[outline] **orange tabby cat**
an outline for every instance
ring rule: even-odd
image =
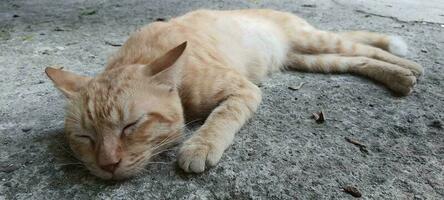
[[[76,155],[93,174],[105,179],[118,179],[125,178],[140,172],[152,157],[180,138],[185,120],[207,117],[205,122],[194,135],[183,143],[178,153],[178,165],[187,172],[203,172],[207,167],[215,165],[232,141],[235,134],[256,110],[261,100],[261,90],[255,85],[268,74],[285,68],[315,72],[336,73],[352,73],[368,77],[382,83],[395,92],[405,96],[411,93],[417,79],[423,72],[423,68],[416,63],[396,56],[390,53],[401,55],[406,53],[406,46],[400,38],[376,33],[364,32],[351,32],[335,33],[318,30],[302,19],[292,14],[270,10],[245,10],[223,11],[199,10],[171,20],[167,22],[155,22],[135,32],[111,60],[104,71],[96,77],[92,78],[49,67],[45,71],[57,88],[62,91],[69,101],[66,114],[65,129],[70,146]]]

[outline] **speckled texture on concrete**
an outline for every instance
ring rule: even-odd
[[[352,199],[352,196],[341,191],[342,186],[353,185],[363,193],[363,199],[443,199],[444,193],[444,77],[444,25],[417,20],[413,21],[391,18],[390,13],[380,14],[358,11],[355,5],[348,6],[347,1],[271,0],[189,0],[185,1],[177,0],[158,1],[154,0],[102,1],[3,0],[0,4],[0,199],[236,199]],[[94,75],[103,69],[107,59],[118,48],[108,44],[121,44],[133,30],[158,18],[168,18],[199,8],[227,9],[256,7],[286,10],[302,16],[316,26],[329,30],[364,29],[401,35],[411,44],[411,51],[408,57],[422,64],[426,71],[412,95],[404,98],[395,97],[382,86],[363,78],[347,75],[327,75],[290,72],[274,75],[263,83],[263,102],[255,116],[240,132],[217,166],[200,175],[185,174],[175,165],[175,150],[164,154],[155,159],[166,164],[151,164],[143,175],[124,182],[106,182],[93,177],[81,165],[75,165],[63,137],[63,99],[43,73],[44,67],[55,64],[63,65],[69,70],[88,75]],[[311,113],[322,109],[328,118],[325,124],[317,124],[310,117]],[[351,137],[368,146],[369,154],[361,152],[358,147],[345,141],[344,137]],[[293,91],[286,88],[306,82],[300,90]],[[402,3],[390,5],[403,12]]]

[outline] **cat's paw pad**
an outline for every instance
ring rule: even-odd
[[[414,87],[416,84],[416,76],[410,71],[405,70],[405,71],[398,73],[394,76],[390,82],[391,82],[389,87],[399,94],[404,96],[408,95],[412,92]]]
[[[220,150],[213,145],[206,143],[191,140],[186,142],[185,142],[179,151],[178,160],[179,165],[184,171],[189,172],[200,173],[204,171],[206,167],[210,167],[216,165],[222,156],[223,150]]]

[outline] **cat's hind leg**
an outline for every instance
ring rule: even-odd
[[[224,79],[229,80],[222,86],[217,87],[223,90],[217,94],[220,98],[224,99],[210,114],[203,125],[188,140],[184,142],[179,151],[178,160],[178,164],[184,171],[189,172],[199,173],[204,171],[206,167],[215,165],[220,159],[223,153],[229,146],[232,142],[235,134],[252,115],[256,110],[261,100],[261,92],[259,88],[239,74],[234,74],[226,73]]]
[[[290,54],[287,61],[288,68],[292,69],[312,72],[335,73],[352,73],[368,77],[382,83],[395,92],[402,95],[407,95],[411,93],[416,82],[416,78],[413,73],[409,70],[400,66],[367,57],[363,57],[343,56],[335,54],[309,55],[294,54]]]
[[[330,32],[317,30],[311,30],[309,31],[295,31],[291,37],[292,43],[292,49],[295,53],[306,54],[337,54],[350,57],[357,56],[367,57],[396,65],[410,70],[414,75],[418,77],[423,74],[423,69],[421,65],[406,59],[399,57],[379,48],[371,46],[351,40],[345,39],[338,34]]]

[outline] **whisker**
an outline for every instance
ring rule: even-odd
[[[54,166],[58,167],[61,167],[73,165],[83,165],[83,163],[66,163],[62,164],[57,164]]]
[[[152,148],[150,152],[153,153],[153,152],[157,152],[158,150],[162,150],[163,147],[166,147],[170,145],[171,144],[178,142],[178,140],[172,140],[168,141],[164,143],[163,144],[158,146],[159,147],[153,148]]]
[[[151,162],[152,161],[149,161],[151,158],[157,155],[167,151],[173,150],[171,147],[170,149],[166,149],[155,153],[153,154],[145,153],[140,157],[143,157],[143,159],[140,159],[142,163],[142,166],[144,166]],[[148,152],[152,152],[154,151],[150,151]],[[148,158],[147,160],[147,156],[149,156]]]
[[[173,148],[169,148],[161,150],[160,149],[164,147],[173,143],[178,142],[184,139],[184,135],[182,134],[172,134],[170,135],[169,135],[156,145],[152,147],[151,148],[150,150],[145,153],[145,152],[139,157],[138,157],[141,163],[142,161],[142,165],[137,165],[140,163],[138,162],[133,163],[133,165],[143,166],[141,167],[136,167],[134,168],[135,170],[148,171],[142,167],[145,166],[149,164],[167,164],[172,162],[164,163],[166,162],[150,162],[149,160],[153,157],[164,152],[174,150]],[[179,127],[173,131],[172,132],[176,132],[186,129],[188,125],[197,121],[202,120],[200,119],[196,119],[191,121],[190,121],[183,125],[183,126]],[[146,159],[148,155],[149,157],[150,158]]]
[[[197,119],[189,121],[190,122],[185,123],[185,127],[186,126],[192,123],[202,120],[202,118],[197,118]]]
[[[57,165],[71,165],[82,164],[84,163],[62,163],[60,164]]]
[[[60,148],[58,149],[60,149],[64,151],[70,155],[70,156],[76,160],[78,160],[76,156],[73,154],[71,150],[58,143],[55,144]]]
[[[148,162],[145,164],[171,164],[171,162]]]
[[[158,148],[165,142],[173,136],[171,135],[169,135],[165,138],[160,142],[158,142],[160,143],[156,145],[151,148],[153,150]]]
[[[178,140],[178,139],[183,137],[183,135],[181,134],[172,134],[174,135],[170,135],[163,140],[157,145],[152,147],[151,150],[151,151],[155,151],[155,150],[164,146],[173,142],[179,141]]]
[[[162,150],[150,155],[152,157],[156,156],[157,155],[165,152],[174,150],[175,149],[172,148],[168,149]]]

